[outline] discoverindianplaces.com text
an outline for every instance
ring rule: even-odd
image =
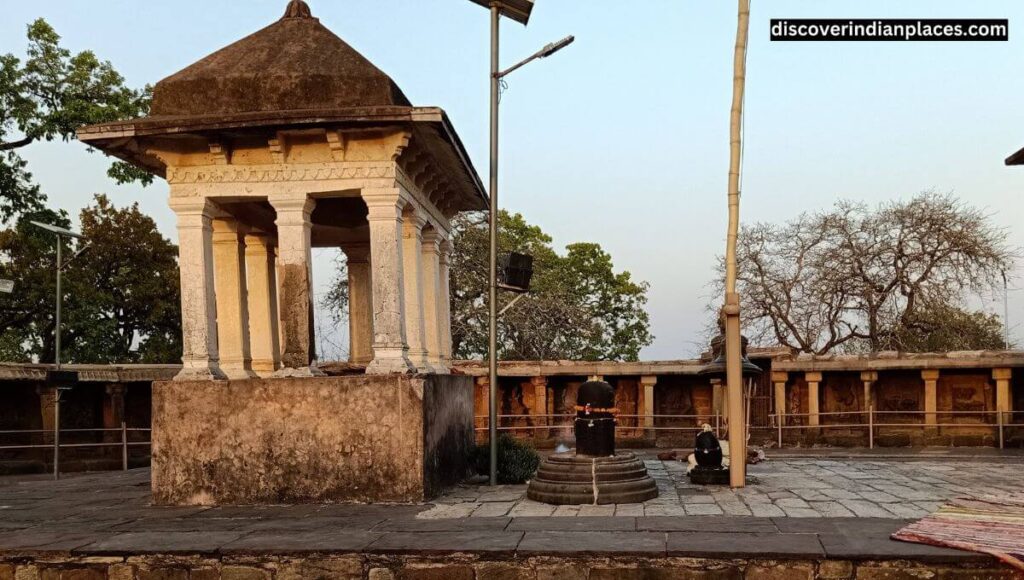
[[[1007,41],[1009,34],[1009,25],[1007,19],[771,19],[771,40],[776,41]]]

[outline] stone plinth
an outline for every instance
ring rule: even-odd
[[[637,504],[658,497],[657,483],[648,475],[644,462],[630,451],[610,457],[587,457],[569,453],[552,455],[542,463],[535,478],[530,481],[527,492],[528,499],[555,505],[584,505]]]
[[[160,505],[227,505],[362,502],[414,503],[432,498],[467,475],[469,450],[473,442],[473,380],[467,377],[433,376],[367,376],[155,383],[153,391],[153,501]]]

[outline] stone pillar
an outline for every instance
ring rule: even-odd
[[[489,402],[489,376],[480,376],[475,378],[474,405],[474,428],[477,442],[482,442],[487,441],[488,437],[487,426],[488,428]]]
[[[405,317],[406,335],[409,346],[409,360],[419,373],[434,373],[428,359],[424,302],[425,298],[422,262],[423,256],[423,244],[422,231],[427,221],[411,203],[405,207],[403,218],[403,245],[402,249],[405,308]]]
[[[316,204],[315,200],[306,195],[290,195],[286,196],[270,196],[269,201],[277,213],[276,224],[277,228],[280,299],[280,317],[282,348],[281,369],[274,375],[284,377],[323,375],[315,367],[315,354],[311,260],[311,237],[312,225],[311,216]]]
[[[1013,404],[1011,388],[1012,372],[1012,368],[994,368],[992,372],[992,376],[996,383],[996,408],[997,412],[1005,413],[1003,420],[1004,423],[1011,422],[1009,413],[1013,411]]]
[[[36,390],[39,399],[41,423],[41,430],[48,432],[52,432],[54,428],[55,407],[57,391],[54,387],[40,386]],[[49,440],[48,436],[43,438]]]
[[[103,402],[103,429],[119,429],[126,420],[125,411],[125,395],[126,387],[122,384],[108,384],[105,389],[105,396]],[[113,431],[104,431],[103,442],[117,442],[121,440],[121,433]],[[121,449],[108,447],[105,455],[121,455]]]
[[[878,381],[878,371],[863,371],[860,376],[863,383],[863,409],[866,413],[874,407],[874,400],[873,387],[874,383]]]
[[[405,314],[402,231],[403,227],[402,213],[405,203],[398,189],[365,189],[361,194],[369,209],[368,219],[371,239],[372,289],[374,312],[374,359],[367,369],[368,374],[410,373],[415,370],[410,360],[404,320]]]
[[[536,376],[531,379],[530,383],[534,391],[534,403],[530,410],[535,428],[534,434],[536,438],[545,439],[549,436],[548,430],[543,428],[547,426],[549,422],[546,416],[548,407],[547,398],[547,377],[543,376]]]
[[[180,381],[199,380],[214,380],[226,378],[219,364],[216,303],[214,284],[214,266],[212,242],[212,220],[215,209],[213,203],[205,198],[181,198],[175,197],[170,200],[171,209],[176,213],[179,238],[179,261],[183,346],[182,369],[175,379]]]
[[[786,414],[786,388],[789,376],[788,372],[782,371],[772,371],[772,380],[774,387],[774,401],[777,419],[784,424]]]
[[[266,235],[249,234],[245,238],[245,263],[248,280],[248,317],[252,364],[251,368],[259,377],[271,377],[280,367],[280,332],[278,318],[276,267],[276,256],[273,239]]]
[[[103,402],[103,429],[109,429],[120,428],[125,419],[125,395],[126,387],[122,384],[108,384],[105,389],[105,396]],[[117,434],[116,438],[121,437]]]
[[[716,378],[711,378],[709,382],[712,388],[712,406],[714,414],[719,417],[719,427],[723,426],[728,420],[728,414],[727,389],[724,387],[722,379]]]
[[[234,219],[214,219],[213,224],[213,251],[214,255],[217,322],[221,368],[229,379],[242,380],[254,377],[250,345],[248,315],[246,270],[244,237],[245,229]]]
[[[55,388],[39,385],[36,390],[39,401],[39,415],[41,419],[41,425],[40,430],[44,432],[33,434],[31,441],[32,445],[48,446],[36,449],[34,454],[44,465],[49,464],[52,468],[52,433],[54,428],[55,408],[57,393]]]
[[[440,328],[442,361],[445,366],[451,366],[453,358],[453,345],[451,327],[451,303],[450,280],[450,263],[453,247],[450,241],[446,239],[441,243],[441,253],[439,257],[440,298],[439,296],[441,324]]]
[[[639,414],[643,416],[642,420],[643,432],[647,437],[654,437],[657,433],[652,430],[655,425],[655,406],[654,393],[657,382],[657,376],[642,376],[640,379],[640,410]]]
[[[819,385],[822,380],[822,372],[806,372],[805,377],[808,387],[808,410],[809,416],[808,425],[812,427],[816,427],[820,425],[820,418]]]
[[[925,369],[920,373],[925,384],[924,386],[925,392],[924,400],[925,424],[934,427],[937,423],[937,384],[940,373],[939,369]]]
[[[428,363],[439,373],[448,373],[450,369],[443,360],[442,345],[444,338],[444,328],[446,324],[442,317],[446,309],[446,305],[442,303],[442,293],[440,273],[441,249],[442,239],[436,229],[430,227],[423,233],[422,262],[424,313],[424,326]]]
[[[373,359],[373,310],[372,279],[369,244],[347,245],[343,249],[347,257],[348,283],[349,295],[350,362],[361,365],[368,365]]]

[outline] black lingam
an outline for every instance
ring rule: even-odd
[[[575,425],[577,455],[596,457],[609,457],[615,455],[615,427],[614,388],[606,382],[591,381],[583,384],[578,391]]]
[[[719,441],[712,431],[710,425],[705,424],[701,433],[696,436],[694,455],[697,465],[691,468],[688,474],[692,483],[702,485],[723,485],[729,483],[729,470],[723,466],[723,451]]]
[[[552,455],[542,463],[535,478],[529,484],[527,495],[532,500],[558,505],[640,503],[659,496],[656,484],[648,474],[643,461],[630,452],[615,454],[615,430],[617,409],[614,408],[614,388],[604,381],[589,381],[579,388],[576,407],[577,415],[574,428],[577,447],[575,451]]]

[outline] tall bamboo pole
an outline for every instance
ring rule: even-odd
[[[734,57],[734,76],[730,142],[731,146],[728,199],[729,213],[726,260],[726,292],[723,312],[726,318],[726,375],[730,421],[729,430],[730,485],[734,488],[745,487],[746,461],[746,427],[744,419],[741,356],[740,303],[737,291],[737,244],[739,229],[740,180],[742,148],[742,118],[745,86],[746,58],[749,29],[750,0],[739,0],[737,36]]]

